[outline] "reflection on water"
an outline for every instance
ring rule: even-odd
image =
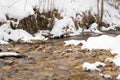
[[[102,35],[107,35],[115,37],[116,36],[120,34],[120,31],[109,31],[107,32],[103,32],[102,34],[98,34],[91,32],[85,32],[79,35],[77,35],[75,36],[62,38],[50,39],[50,42],[55,43],[62,41],[61,42],[68,40],[73,40],[71,39],[76,40],[86,40],[90,37],[94,37]]]

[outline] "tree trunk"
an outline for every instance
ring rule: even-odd
[[[99,0],[97,0],[97,23],[99,23],[99,17],[100,19],[99,13],[100,15],[99,6]]]
[[[102,24],[101,24],[103,21],[104,9],[104,0],[97,0],[97,10],[98,14],[97,17],[98,29],[99,29]]]
[[[100,22],[102,22],[104,13],[104,0],[102,0],[101,3],[101,11],[100,18]]]

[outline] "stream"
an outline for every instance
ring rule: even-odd
[[[115,56],[109,53],[111,52],[107,50],[97,50],[89,51],[85,49],[81,49],[80,45],[76,46],[71,45],[65,46],[64,45],[64,41],[73,39],[78,40],[86,40],[90,37],[100,36],[102,34],[87,33],[83,33],[83,34],[76,36],[64,38],[56,39],[51,39],[47,41],[40,41],[33,43],[15,43],[13,42],[7,45],[0,45],[0,48],[1,52],[16,52],[23,55],[23,54],[28,56],[29,57],[22,58],[10,57],[0,58],[0,80],[89,80],[106,80],[98,75],[101,72],[96,71],[91,73],[91,72],[82,70],[82,63],[88,61],[92,63],[96,61],[99,61],[104,62],[105,58]],[[115,68],[115,66],[111,63],[109,63],[107,67],[103,68],[100,69],[102,69],[104,73],[109,73],[113,71],[109,70]],[[103,34],[111,36],[116,36],[120,34],[119,30],[115,32],[103,32]],[[116,73],[120,70],[120,68],[116,68],[113,73],[117,72]],[[111,74],[111,75],[115,76],[118,74]],[[101,53],[106,53],[104,54],[99,54]]]

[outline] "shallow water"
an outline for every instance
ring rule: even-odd
[[[62,42],[68,40],[86,40],[90,37],[95,37],[103,35],[106,35],[114,37],[120,34],[120,31],[110,31],[108,32],[102,32],[102,34],[99,34],[91,32],[83,32],[82,34],[74,36],[62,38],[52,39],[50,39],[50,42],[53,43],[53,44],[61,41]]]
[[[74,39],[77,40],[86,40],[90,37],[100,36],[102,34],[87,33],[83,33],[83,34],[71,37],[55,39],[51,39],[47,41],[49,42],[41,42],[39,41],[35,43],[17,43],[5,45],[0,45],[0,49],[2,49],[4,53],[4,51],[15,52],[19,52],[20,54],[24,54],[28,56],[27,58],[23,58],[17,59],[19,58],[13,58],[9,57],[2,59],[0,57],[0,70],[1,70],[0,74],[0,79],[3,80],[89,80],[105,80],[97,75],[100,73],[96,72],[93,72],[91,75],[91,72],[87,72],[82,69],[82,64],[87,61],[94,62],[98,60],[104,61],[104,57],[108,57],[110,55],[105,54],[101,55],[100,53],[111,53],[108,51],[100,50],[92,51],[84,50],[79,47],[81,46],[64,46],[63,41],[68,40]],[[103,34],[111,36],[116,36],[120,33],[118,32],[114,32],[106,33],[108,32],[103,32]],[[95,55],[94,55],[90,53],[95,53]],[[4,75],[3,78],[1,75]],[[116,71],[118,71],[117,69]]]

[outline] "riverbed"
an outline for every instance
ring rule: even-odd
[[[88,62],[93,63],[97,61],[101,61],[101,62],[105,63],[105,59],[109,57],[113,57],[116,55],[111,54],[109,50],[93,50],[81,49],[81,45],[73,46],[75,45],[69,45],[65,46],[64,41],[73,39],[78,40],[86,40],[90,37],[93,37],[103,35],[103,34],[113,36],[117,36],[119,33],[120,32],[116,32],[108,33],[105,32],[102,34],[86,33],[84,33],[80,35],[72,37],[63,38],[57,39],[52,39],[45,41],[33,41],[33,43],[21,42],[11,42],[10,44],[4,45],[0,45],[0,51],[3,52],[16,52],[22,55],[26,55],[26,57],[19,58],[13,57],[8,57],[0,58],[0,79],[3,80],[89,80],[105,80],[105,78],[98,75],[101,73],[104,73],[109,74],[113,76],[112,80],[119,74],[120,70],[120,68],[115,66],[112,62],[109,62],[105,64],[108,66],[102,67],[99,68],[103,71],[100,72],[96,71],[93,72],[89,71],[85,71],[82,69],[82,65],[84,62]]]

